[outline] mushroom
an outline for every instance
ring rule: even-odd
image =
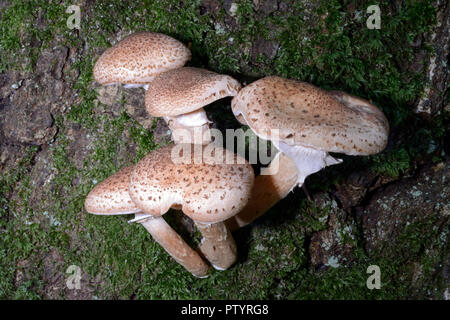
[[[236,80],[229,76],[215,73],[204,69],[189,67],[183,67],[163,73],[158,76],[153,80],[151,88],[146,92],[145,99],[146,108],[150,115],[157,117],[163,117],[168,124],[172,132],[172,138],[175,143],[207,143],[211,141],[209,129],[209,122],[203,107],[219,99],[229,96],[234,96],[239,92],[241,85]]]
[[[190,50],[179,41],[169,36],[163,34],[150,32],[139,32],[130,35],[125,38],[112,47],[107,49],[100,57],[95,64],[93,71],[95,80],[102,85],[109,85],[118,83],[125,84],[125,87],[143,87],[147,89],[150,82],[159,74],[175,68],[182,67],[191,57]]]
[[[265,190],[271,190],[276,186],[275,190],[283,190],[279,194],[279,200],[296,186],[303,184],[306,177],[330,165],[341,163],[343,161],[330,156],[328,152],[343,153],[349,155],[370,155],[381,151],[386,147],[389,128],[388,120],[379,109],[365,100],[339,91],[326,91],[307,83],[273,76],[258,80],[243,88],[232,100],[232,111],[240,122],[247,125],[261,138],[272,141],[277,148],[291,160],[280,157],[279,171],[275,171],[273,176],[256,178],[252,197],[244,211],[228,221],[228,225],[234,228],[248,224],[276,203],[276,197],[264,205],[258,202]],[[294,172],[292,165],[296,168]]]
[[[236,245],[230,232],[223,222],[243,209],[250,196],[254,180],[254,174],[251,165],[239,156],[225,149],[216,147],[210,151],[206,145],[177,144],[164,147],[152,152],[137,164],[131,176],[129,188],[131,198],[142,211],[149,217],[159,217],[165,213],[171,208],[181,210],[195,222],[203,237],[200,247],[201,251],[216,269],[228,269],[236,260]],[[225,163],[223,159],[232,159],[230,164]]]
[[[99,215],[109,215],[130,214],[135,213],[138,218],[142,216],[141,211],[135,204],[130,197],[128,190],[130,176],[133,170],[133,166],[125,167],[105,180],[96,185],[87,196],[85,202],[85,208],[88,213]],[[143,225],[157,242],[178,262],[194,275],[198,277],[205,277],[208,273],[209,267],[203,260],[167,223],[162,217],[155,217],[142,222]]]

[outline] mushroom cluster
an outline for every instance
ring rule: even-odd
[[[122,84],[126,87],[141,87],[145,89],[145,108],[151,116],[164,118],[172,132],[173,144],[153,151],[135,165],[123,168],[94,187],[85,199],[85,210],[91,214],[104,215],[134,214],[135,218],[129,221],[142,224],[155,240],[180,264],[197,277],[207,277],[211,266],[221,271],[229,268],[237,260],[237,248],[231,232],[250,223],[268,210],[297,186],[303,185],[306,177],[330,165],[338,164],[343,161],[330,156],[329,152],[353,155],[367,155],[379,152],[386,146],[389,126],[384,114],[374,105],[363,99],[342,92],[322,90],[308,83],[271,76],[263,78],[244,87],[232,77],[203,69],[184,66],[191,56],[190,50],[180,42],[164,34],[148,32],[131,34],[103,53],[94,65],[94,79],[102,85]],[[223,97],[232,97],[232,111],[239,122],[248,126],[260,138],[271,141],[279,151],[269,166],[263,169],[263,173],[255,178],[252,166],[240,155],[211,143],[210,122],[204,110],[205,106]],[[203,238],[197,251],[189,246],[162,216],[171,209],[180,210],[192,219]]]

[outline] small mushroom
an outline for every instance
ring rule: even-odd
[[[232,111],[240,122],[249,126],[261,138],[272,141],[276,147],[292,161],[280,157],[279,171],[270,177],[256,178],[253,196],[244,211],[228,221],[228,225],[236,227],[248,224],[276,203],[276,198],[267,202],[265,207],[260,204],[253,204],[254,201],[259,201],[261,193],[268,189],[284,190],[280,194],[280,199],[296,186],[303,184],[306,177],[330,165],[341,163],[343,161],[330,156],[328,152],[343,153],[349,155],[370,155],[381,151],[386,147],[389,128],[388,120],[379,109],[365,100],[342,92],[334,91],[328,92],[304,82],[271,76],[256,81],[242,89],[232,100]],[[297,172],[291,170],[294,163]]]
[[[145,101],[146,108],[150,115],[157,117],[163,117],[168,124],[172,132],[172,139],[177,143],[206,143],[210,142],[211,138],[209,134],[209,122],[203,107],[219,99],[229,96],[235,96],[241,88],[240,84],[230,76],[222,75],[203,69],[188,67],[183,67],[163,73],[158,76],[153,80],[151,88],[146,92]]]
[[[195,222],[203,237],[200,250],[216,269],[226,269],[236,261],[236,245],[230,232],[223,222],[243,209],[250,196],[254,180],[253,168],[244,159],[225,149],[217,147],[210,152],[207,146],[184,144],[177,144],[164,147],[152,152],[137,164],[131,176],[129,189],[131,198],[142,211],[150,216],[155,217],[161,216],[171,208],[181,210]],[[232,164],[226,164],[224,159],[232,159]]]
[[[150,32],[138,32],[128,36],[104,52],[96,62],[93,71],[95,80],[102,85],[107,85],[119,83],[123,84],[127,87],[141,87],[148,88],[148,84],[159,74],[175,68],[182,67],[191,57],[190,50],[179,41],[169,36],[163,34]]]
[[[132,166],[125,167],[105,180],[96,185],[87,196],[85,202],[85,208],[88,213],[99,215],[109,215],[130,214],[135,213],[138,219],[142,216],[141,211],[135,204],[130,197],[128,190],[130,176],[133,170]],[[162,217],[146,218],[142,223],[155,240],[178,262],[194,275],[199,277],[203,277],[207,276],[209,267],[203,260],[167,223]]]

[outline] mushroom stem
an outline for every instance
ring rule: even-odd
[[[287,156],[283,153],[279,152],[268,167],[258,176],[255,179],[251,197],[247,204],[241,212],[225,221],[226,226],[232,231],[236,230],[249,224],[262,215],[272,207],[279,201],[287,196],[290,191],[298,184],[298,172],[295,163]]]
[[[237,256],[237,250],[235,242],[230,231],[223,222],[207,224],[196,222],[196,226],[202,234],[203,238],[199,247],[201,251],[214,268],[218,270],[225,270],[235,263]]]
[[[160,244],[176,261],[195,276],[202,278],[207,277],[209,268],[205,261],[200,257],[198,253],[191,248],[167,223],[162,217],[151,217],[140,222],[152,236],[154,240]]]
[[[164,118],[170,129],[172,134],[172,139],[176,144],[180,143],[184,143],[207,144],[211,141],[211,135],[209,125],[210,122],[207,117],[206,113],[203,108],[198,109],[198,110],[185,114],[174,117],[164,117]]]

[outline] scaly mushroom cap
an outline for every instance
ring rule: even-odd
[[[363,99],[351,96],[342,92],[328,92],[304,82],[272,76],[258,80],[243,88],[232,101],[232,109],[235,116],[243,122],[242,116],[246,123],[261,137],[266,139],[270,138],[272,129],[279,129],[279,140],[283,143],[331,152],[344,153],[350,155],[366,155],[378,153],[386,147],[389,128],[388,122],[383,113],[373,105]]]
[[[105,180],[96,185],[87,196],[85,200],[85,208],[88,213],[100,215],[130,214],[140,212],[140,210],[134,203],[129,196],[128,187],[129,181],[133,168],[132,166],[128,167],[125,167]]]
[[[116,83],[129,84],[146,84],[152,81],[155,76],[168,70],[181,67],[190,59],[191,55],[190,50],[179,41],[169,36],[160,33],[144,32],[139,32],[131,35],[125,38],[112,47],[106,50],[97,61],[94,67],[94,77],[96,81],[103,85]]]
[[[183,67],[166,72],[157,76],[153,81],[145,96],[145,103],[147,111],[153,116],[158,117],[171,117],[192,112],[201,108],[219,99],[229,96],[235,96],[239,91],[241,86],[236,80],[229,76],[225,75],[221,75],[204,69],[188,67]]]
[[[156,216],[162,215],[172,207],[180,209],[195,221],[206,223],[215,223],[223,221],[239,212],[246,204],[250,196],[254,180],[254,174],[251,165],[244,159],[225,149],[218,148],[211,153],[213,157],[223,151],[223,160],[213,163],[212,158],[208,158],[207,146],[195,145],[196,151],[193,145],[178,144],[164,147],[152,152],[136,165],[131,175],[129,188],[131,198],[143,212]],[[172,161],[172,153],[177,154],[177,151],[186,162]],[[224,164],[227,158],[233,160],[233,164]],[[202,150],[201,154],[196,150]],[[191,150],[189,155],[187,150]]]

